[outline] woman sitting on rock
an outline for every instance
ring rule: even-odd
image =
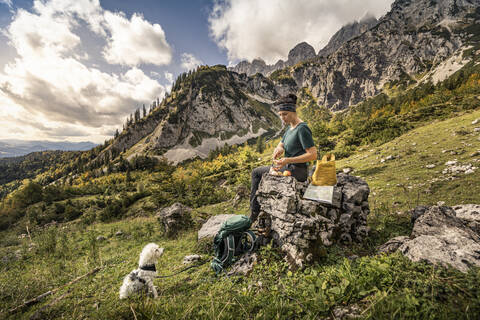
[[[317,159],[317,150],[314,144],[311,131],[307,124],[298,117],[296,111],[296,104],[297,98],[294,94],[290,94],[273,103],[278,109],[278,113],[284,124],[288,126],[286,131],[273,153],[273,158],[274,166],[264,166],[255,168],[252,172],[251,183],[250,205],[252,222],[256,220],[260,211],[260,206],[256,198],[256,193],[263,174],[272,171],[283,172],[288,170],[294,178],[301,182],[307,181],[308,171],[307,163]],[[284,154],[284,157],[277,159]]]

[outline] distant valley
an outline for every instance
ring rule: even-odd
[[[45,151],[50,150],[73,151],[85,151],[91,149],[97,145],[91,142],[79,142],[57,141],[29,141],[15,140],[11,139],[9,140],[0,140],[0,158],[15,157],[22,156],[34,152]]]

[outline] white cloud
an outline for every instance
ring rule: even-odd
[[[198,66],[202,64],[203,64],[203,62],[195,57],[193,54],[187,53],[183,53],[181,56],[181,67],[188,71],[189,70],[193,69]]]
[[[154,77],[159,78],[161,77],[161,74],[157,72],[153,71],[152,72],[151,70],[150,75]]]
[[[24,57],[35,56],[47,57],[52,54],[60,55],[70,51],[80,44],[80,37],[71,32],[72,22],[67,17],[63,15],[53,19],[48,15],[42,15],[31,13],[19,8],[14,20],[8,28],[8,35],[10,40],[20,56]]]
[[[162,28],[159,24],[151,24],[138,14],[133,14],[129,21],[122,13],[112,13],[107,11],[104,16],[106,24],[105,25],[111,35],[107,46],[103,52],[105,58],[109,63],[126,65],[131,66],[136,66],[143,63],[148,63],[158,65],[165,65],[170,63],[172,58],[172,50],[166,40],[165,34]]]
[[[12,22],[5,30],[11,44],[17,51],[18,57],[6,65],[0,73],[0,103],[1,107],[0,128],[0,138],[15,138],[30,139],[36,138],[57,139],[64,137],[70,140],[88,140],[100,142],[107,138],[106,133],[112,132],[121,127],[125,117],[144,103],[148,103],[154,98],[163,96],[165,88],[137,67],[130,68],[121,73],[104,72],[98,67],[87,67],[83,62],[90,56],[83,50],[81,37],[75,33],[82,20],[87,22],[92,31],[100,35],[102,29],[106,22],[101,20],[105,13],[96,0],[53,0],[48,2],[34,1],[34,11],[18,10]]]
[[[100,6],[99,0],[79,0],[75,1],[69,0],[57,0],[43,1],[35,0],[33,6],[34,11],[45,17],[49,17],[52,19],[56,19],[60,15],[68,17],[68,22],[77,25],[77,18],[87,22],[90,28],[96,33],[105,36],[106,34],[104,30],[104,15],[105,11]]]
[[[173,83],[174,79],[173,78],[173,74],[169,72],[165,72],[164,75],[165,78],[169,83]]]
[[[335,1],[323,0],[300,0],[292,1],[270,0],[224,0],[216,2],[210,15],[209,20],[210,34],[219,46],[227,50],[230,61],[237,61],[241,59],[252,60],[259,57],[263,58],[267,63],[274,63],[279,59],[286,59],[289,50],[302,41],[308,42],[317,51],[327,44],[330,37],[344,24],[360,19],[367,11],[373,13],[377,18],[387,12],[393,0],[339,0]]]

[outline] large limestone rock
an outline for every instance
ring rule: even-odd
[[[168,237],[172,237],[176,236],[179,231],[186,229],[193,224],[191,216],[191,208],[187,207],[180,203],[176,203],[171,206],[161,209],[156,215],[156,217],[163,227],[165,233]]]
[[[459,205],[452,207],[455,211],[457,217],[465,221],[468,225],[468,226],[474,230],[480,235],[480,205],[476,204],[467,204],[463,205]]]
[[[261,208],[258,224],[260,228],[265,228],[268,235],[286,254],[286,259],[292,268],[304,266],[306,262],[310,262],[323,254],[325,246],[329,246],[338,241],[348,242],[355,241],[360,241],[368,235],[367,216],[370,212],[368,202],[369,188],[365,181],[359,178],[341,173],[337,175],[337,184],[334,188],[333,205],[323,204],[302,198],[308,184],[298,182],[292,177],[286,177],[272,176],[267,173],[263,176],[257,192],[257,198]]]
[[[456,207],[440,206],[426,206],[418,207],[411,211],[415,218],[414,226],[410,237],[396,237],[380,247],[380,249],[389,247],[394,250],[379,250],[385,252],[391,252],[396,250],[392,246],[393,243],[400,252],[413,261],[425,261],[447,267],[449,266],[466,273],[471,266],[480,266],[480,235],[478,227],[479,217],[478,210],[480,206],[476,205],[461,205]]]
[[[235,215],[233,214],[219,214],[221,215],[212,216],[207,222],[203,224],[201,228],[198,232],[198,240],[201,240],[205,238],[213,238],[217,233],[224,222]]]
[[[398,236],[389,240],[384,244],[378,247],[377,250],[380,253],[384,253],[388,254],[397,251],[399,247],[403,245],[405,242],[410,240],[411,239],[407,236]]]

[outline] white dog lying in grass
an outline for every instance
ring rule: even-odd
[[[148,287],[148,292],[153,294],[154,298],[159,297],[153,283],[154,277],[157,275],[155,265],[156,261],[163,254],[164,248],[160,248],[156,243],[148,243],[143,249],[140,255],[139,263],[139,267],[131,272],[124,278],[123,283],[120,289],[120,299],[124,299],[134,293],[139,292]]]

